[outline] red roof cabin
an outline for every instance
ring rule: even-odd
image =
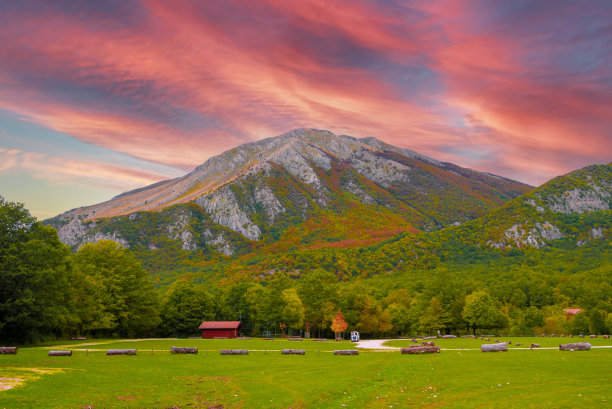
[[[202,339],[223,338],[234,338],[238,337],[239,332],[242,328],[240,321],[217,321],[213,322],[204,322],[198,327],[202,332]]]

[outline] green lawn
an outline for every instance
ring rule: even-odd
[[[513,349],[504,353],[482,353],[468,348],[479,348],[481,341],[470,339],[435,340],[443,349],[440,354],[416,356],[392,352],[360,351],[359,356],[334,356],[332,350],[355,348],[350,342],[231,340],[182,340],[129,341],[101,340],[56,343],[34,348],[22,348],[16,356],[0,355],[0,379],[24,379],[16,388],[0,391],[0,408],[307,408],[406,408],[432,406],[476,408],[494,408],[523,407],[544,408],[609,407],[612,400],[612,348],[577,352],[561,352],[557,350],[518,351]],[[529,345],[532,341],[547,347],[582,339],[538,338],[497,338]],[[171,345],[200,347],[199,355],[170,355]],[[108,348],[136,348],[137,356],[105,356]],[[218,349],[250,349],[247,356],[220,356]],[[73,349],[73,357],[48,357],[49,349]],[[306,349],[306,356],[284,356],[278,351],[283,348]],[[610,340],[588,339],[593,345],[611,345]],[[406,346],[412,344],[408,339],[387,343],[393,346]],[[19,381],[0,380],[6,384]]]

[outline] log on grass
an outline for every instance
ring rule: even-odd
[[[584,350],[590,350],[591,348],[591,344],[587,342],[583,342],[579,343],[559,344],[559,350],[564,351],[568,351],[573,350],[571,351]]]
[[[408,348],[401,348],[401,353],[404,354],[416,354],[435,353],[439,353],[440,351],[440,346],[411,346]]]
[[[445,339],[453,338],[457,338],[457,336],[455,335],[443,335],[442,338]]]
[[[59,350],[55,351],[49,351],[49,356],[72,356],[72,351],[70,350]]]
[[[430,336],[426,337],[421,338],[425,340],[430,339],[437,339],[437,337],[435,336]]]
[[[602,335],[602,338],[606,339],[610,339],[610,335]]]
[[[532,348],[530,349],[536,348],[540,348],[540,345],[538,344],[532,343],[530,347]]]
[[[288,341],[303,341],[303,338],[301,337],[297,337],[298,336],[294,337],[290,337],[289,336]]]
[[[334,350],[334,355],[358,355],[360,351],[356,350]]]
[[[18,350],[18,348],[16,347],[0,347],[0,354],[17,354]]]
[[[198,348],[196,347],[180,347],[172,346],[171,349],[171,354],[198,354]]]
[[[222,349],[220,352],[221,355],[248,355],[248,350],[239,349],[235,350]]]
[[[325,342],[328,340],[325,338],[313,338],[312,340],[316,342]]]
[[[504,342],[500,342],[502,343],[490,344],[482,344],[481,347],[481,351],[484,352],[501,352],[508,351],[508,348],[506,343]]]
[[[588,336],[591,338],[597,338],[597,335],[596,334],[592,334]]]
[[[434,346],[434,342],[432,341],[423,341],[425,342],[421,342],[421,346],[429,347]]]
[[[137,350],[135,349],[108,349],[106,355],[135,355],[137,354]]]
[[[284,349],[281,351],[283,355],[305,355],[305,350],[293,349]]]

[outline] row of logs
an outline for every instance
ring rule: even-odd
[[[432,342],[423,342],[421,346],[417,346],[413,345],[408,348],[401,348],[401,354],[415,354],[436,353],[440,353],[440,346],[434,346]],[[565,351],[591,350],[591,344],[587,342],[580,343],[560,344],[558,350]],[[481,352],[504,352],[509,350],[506,342],[491,344],[481,344]],[[172,346],[171,351],[172,354],[198,354],[198,348],[182,347]],[[108,349],[106,355],[137,355],[137,349]],[[248,350],[239,349],[234,350],[223,349],[219,351],[221,355],[248,355]],[[305,350],[291,349],[284,349],[280,352],[284,355],[305,355]],[[49,351],[49,356],[72,356],[72,350],[57,350],[55,351]],[[18,347],[0,347],[0,354],[17,354]],[[359,350],[335,350],[333,355],[358,355]],[[539,348],[540,344],[531,344],[531,348]]]

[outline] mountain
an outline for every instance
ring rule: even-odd
[[[74,247],[101,239],[111,239],[133,248],[155,250],[172,245],[186,251],[209,251],[228,255],[264,245],[273,246],[278,250],[327,246],[350,247],[371,244],[403,232],[434,231],[481,217],[497,207],[531,190],[530,186],[498,176],[475,171],[433,159],[413,151],[392,146],[374,138],[359,139],[322,130],[297,129],[282,135],[242,145],[211,158],[183,177],[158,183],[122,194],[104,203],[71,210],[44,222],[57,228],[61,241]]]
[[[512,200],[483,217],[450,230],[446,234],[456,234],[467,243],[482,244],[496,248],[523,248],[527,247],[542,248],[555,240],[564,239],[571,241],[577,246],[581,246],[594,239],[612,239],[612,164],[606,165],[592,165],[555,178],[528,193]]]
[[[539,187],[500,206],[480,218],[436,231],[414,234],[402,233],[379,243],[356,248],[297,248],[281,253],[264,250],[206,266],[188,262],[178,269],[168,264],[168,272],[173,269],[212,283],[220,277],[231,277],[235,280],[246,276],[265,277],[275,272],[282,271],[299,275],[320,268],[333,272],[342,279],[377,277],[377,285],[386,286],[391,282],[401,282],[420,291],[427,280],[421,277],[441,272],[459,279],[490,282],[500,293],[511,287],[510,282],[534,280],[538,282],[561,276],[568,277],[575,273],[601,268],[608,269],[612,262],[612,164],[590,166],[553,179]],[[165,273],[159,279],[165,283],[176,279],[177,274]]]

